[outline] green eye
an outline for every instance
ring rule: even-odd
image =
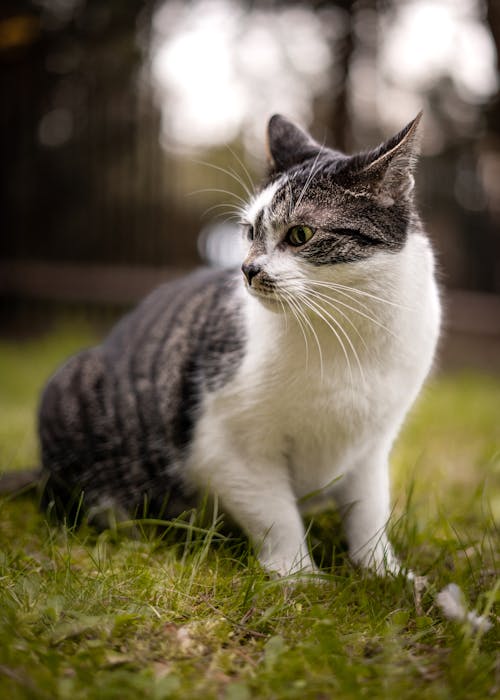
[[[298,225],[293,227],[288,231],[285,239],[290,245],[295,246],[300,246],[304,244],[310,240],[314,234],[314,232],[309,226]]]

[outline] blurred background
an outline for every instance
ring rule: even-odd
[[[310,129],[317,139],[348,153],[375,145],[400,129],[424,108],[424,136],[417,184],[421,212],[438,254],[446,308],[446,328],[439,363],[442,368],[472,367],[500,373],[500,102],[499,98],[500,4],[497,0],[369,0],[301,3],[240,0],[11,0],[3,0],[0,11],[0,146],[1,161],[0,244],[0,336],[20,338],[51,329],[61,314],[89,319],[103,328],[156,284],[205,262],[223,265],[238,261],[233,210],[246,199],[265,169],[265,126],[270,115],[279,111]]]

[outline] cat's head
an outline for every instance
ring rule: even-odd
[[[418,134],[420,114],[401,131],[374,150],[349,156],[322,146],[303,130],[280,115],[272,116],[268,126],[270,173],[260,192],[248,205],[243,224],[244,233],[248,241],[248,252],[242,267],[247,287],[252,294],[271,301],[292,292],[300,281],[312,278],[342,278],[346,271],[369,272],[370,261],[385,258],[404,249],[410,226],[419,226],[413,199],[413,171],[418,150]]]

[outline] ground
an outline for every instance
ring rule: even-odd
[[[317,516],[310,525],[311,545],[325,568],[323,581],[272,581],[262,572],[241,535],[232,535],[217,522],[208,527],[193,519],[160,530],[155,523],[146,523],[134,537],[122,529],[98,534],[87,529],[59,528],[49,525],[32,497],[0,500],[0,696],[6,698],[85,698],[125,700],[129,698],[220,698],[226,700],[257,698],[420,698],[482,699],[500,694],[500,657],[498,651],[498,523],[500,516],[500,378],[486,375],[438,373],[428,384],[394,449],[392,538],[403,561],[428,580],[421,591],[403,578],[381,580],[362,574],[347,561],[334,511]],[[34,426],[38,393],[50,372],[73,351],[94,341],[94,333],[86,327],[66,324],[36,340],[0,341],[0,468],[5,471],[38,463]],[[494,627],[487,632],[445,619],[435,600],[436,593],[451,581],[461,586],[467,605],[489,615]]]

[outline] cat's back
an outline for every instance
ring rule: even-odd
[[[238,277],[233,272],[203,269],[158,288],[117,324],[102,344],[79,353],[63,365],[49,381],[42,397],[39,414],[39,426],[44,470],[49,477],[52,492],[57,492],[60,501],[67,502],[76,488],[84,490],[90,503],[112,497],[128,507],[146,494],[151,501],[158,483],[177,470],[190,439],[200,402],[205,392],[222,385],[235,370],[241,356],[243,339],[239,320]],[[177,493],[181,490],[174,483],[173,490]]]
[[[221,305],[231,308],[232,303],[230,295],[234,282],[235,275],[233,271],[202,268],[161,285],[149,294],[131,311],[118,322],[102,343],[105,353],[114,359],[119,359],[134,353],[139,345],[144,349],[144,343],[159,344],[171,342],[179,332],[191,326],[191,321],[197,328],[205,324],[210,325],[211,319],[201,314],[212,308],[215,313]]]

